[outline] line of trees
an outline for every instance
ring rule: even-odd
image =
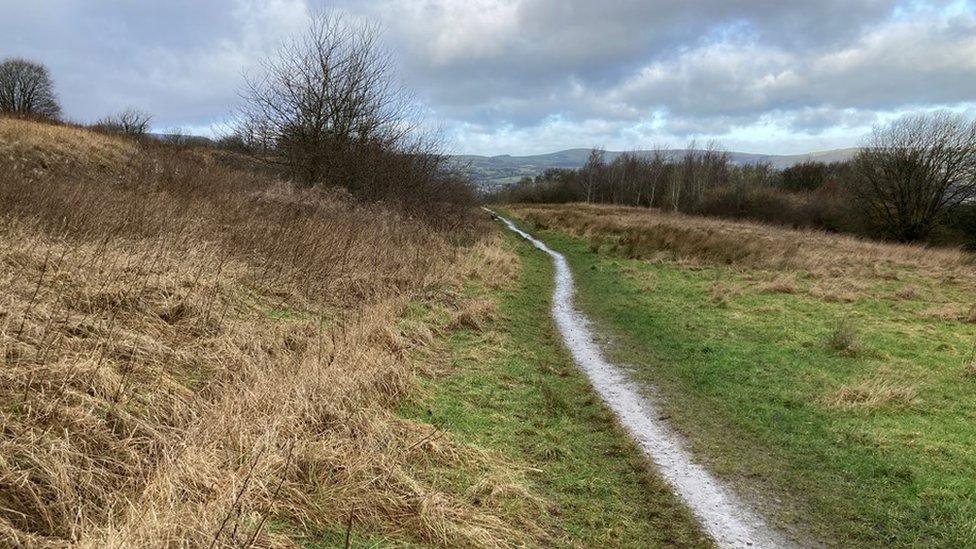
[[[507,190],[516,193],[527,191],[536,193],[535,200],[545,200],[548,193],[554,201],[578,201],[658,207],[675,211],[692,211],[701,203],[709,187],[726,183],[731,179],[733,170],[727,154],[712,146],[702,150],[691,149],[679,158],[664,150],[655,151],[649,155],[626,153],[607,163],[605,150],[595,149],[591,152],[585,165],[579,170],[548,170],[532,181],[524,180],[515,188]],[[526,185],[536,187],[529,191]]]
[[[950,112],[911,115],[875,129],[852,161],[835,163],[805,162],[780,171],[765,163],[742,165],[732,164],[728,155],[712,146],[699,151],[692,145],[687,152],[655,151],[648,153],[625,153],[607,162],[604,151],[595,149],[583,167],[575,170],[553,169],[502,189],[489,199],[504,202],[587,202],[650,207],[670,211],[735,218],[744,218],[793,226],[850,232],[906,242],[925,240],[964,240],[976,246],[976,189],[976,122]]]

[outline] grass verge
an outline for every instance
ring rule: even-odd
[[[680,241],[661,244],[655,253],[613,245],[613,231],[577,231],[556,221],[547,225],[557,230],[535,230],[549,245],[567,255],[577,280],[578,303],[613,339],[612,360],[633,365],[636,378],[664,393],[669,415],[712,469],[766,503],[776,519],[839,546],[973,546],[976,542],[976,457],[971,449],[976,441],[976,386],[965,365],[971,358],[976,328],[964,315],[933,314],[933,304],[965,302],[967,292],[934,269],[939,253],[893,248],[879,251],[905,259],[895,272],[882,260],[871,266],[878,276],[851,272],[863,258],[836,256],[836,275],[827,281],[789,263],[693,261],[690,241],[706,234],[733,239],[735,227],[722,227],[722,231],[669,236]],[[826,282],[848,287],[849,299],[821,291]],[[687,251],[686,257],[667,256],[668,249]],[[799,239],[797,257],[809,253]]]

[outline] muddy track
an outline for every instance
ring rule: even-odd
[[[675,492],[692,511],[703,527],[720,548],[755,547],[792,547],[785,537],[770,527],[763,518],[734,494],[732,490],[695,461],[682,437],[667,424],[654,404],[642,395],[637,385],[620,369],[606,360],[589,326],[590,321],[573,307],[574,288],[571,271],[564,256],[515,226],[512,222],[493,213],[511,230],[552,257],[555,268],[555,287],[552,306],[552,314],[563,339],[577,366],[586,373],[593,387]]]

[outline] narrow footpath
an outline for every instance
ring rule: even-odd
[[[593,387],[679,497],[684,501],[719,547],[728,548],[758,547],[765,548],[793,547],[787,539],[770,527],[766,521],[702,466],[695,462],[682,437],[661,419],[661,414],[622,370],[606,360],[589,326],[591,322],[573,307],[574,286],[571,271],[564,256],[515,226],[511,221],[491,212],[512,231],[552,257],[555,268],[555,287],[552,304],[552,314],[563,339],[577,366],[586,373]]]

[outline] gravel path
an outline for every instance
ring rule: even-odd
[[[578,367],[586,373],[596,391],[678,495],[691,510],[720,548],[757,547],[772,548],[793,546],[722,483],[694,460],[681,436],[660,419],[661,415],[652,402],[642,396],[637,386],[618,368],[605,359],[590,329],[588,319],[573,307],[574,288],[571,271],[565,257],[518,228],[510,220],[497,216],[510,229],[552,257],[555,267],[555,285],[552,313],[564,341]]]

